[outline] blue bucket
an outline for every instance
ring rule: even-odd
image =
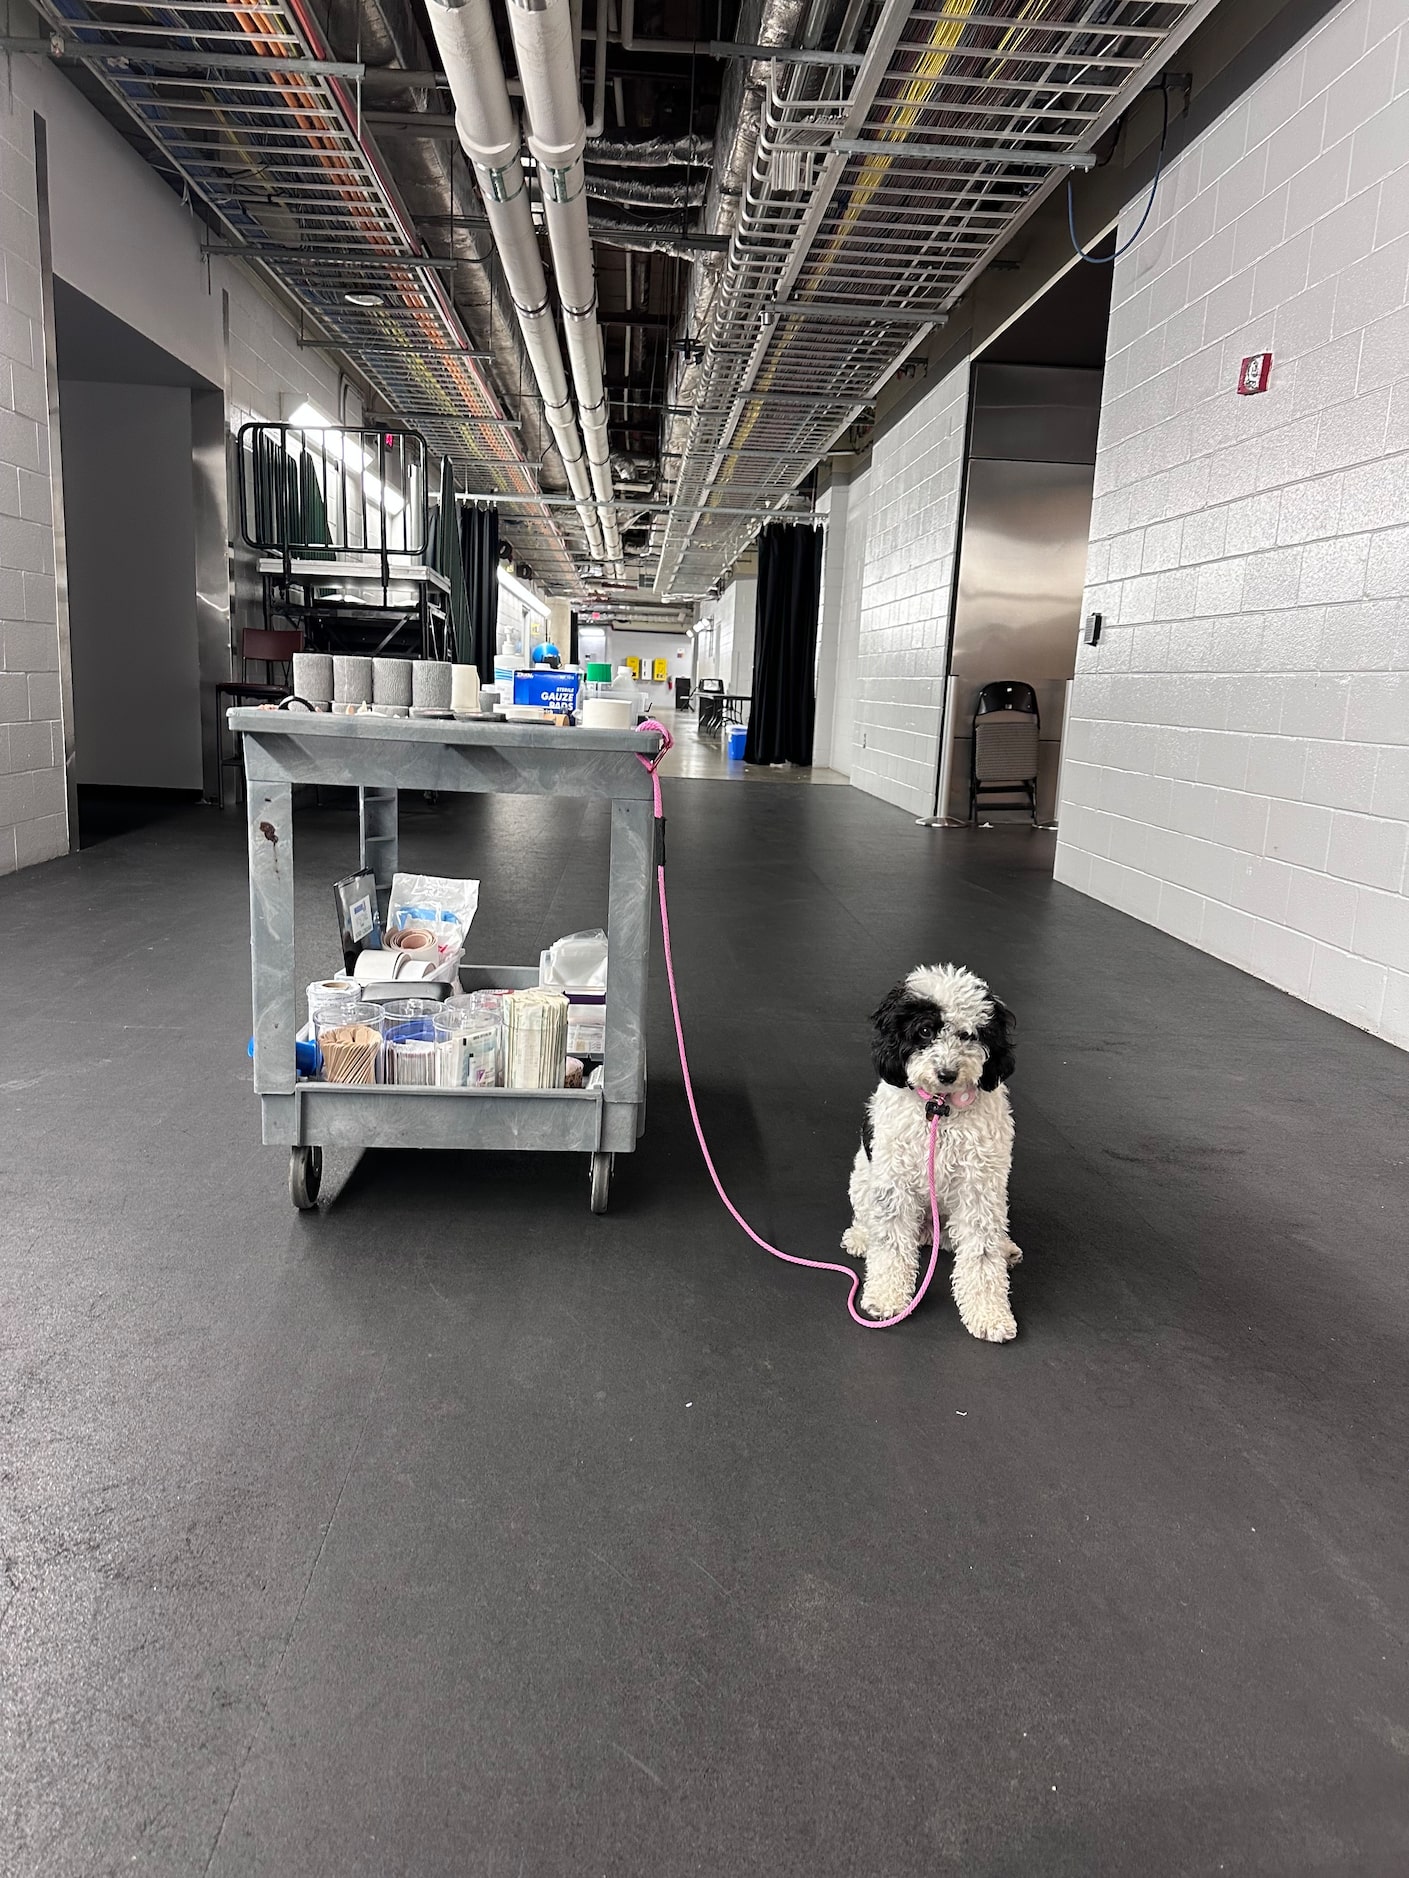
[[[742,725],[730,725],[726,732],[726,754],[729,761],[741,761],[744,756],[747,737],[747,727]]]

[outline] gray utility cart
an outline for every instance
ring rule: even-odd
[[[255,1087],[261,1101],[264,1142],[289,1145],[291,1198],[302,1211],[316,1205],[324,1146],[580,1151],[590,1156],[592,1211],[605,1211],[613,1154],[633,1151],[644,1126],[646,1005],[656,860],[651,779],[639,756],[655,757],[661,746],[659,734],[475,721],[397,719],[236,708],[229,711],[229,727],[242,738],[248,790]],[[294,1045],[302,1016],[295,970],[292,789],[297,785],[353,786],[359,791],[362,866],[374,873],[383,917],[397,860],[398,790],[553,795],[611,801],[609,950],[604,1073],[601,1088],[586,1090],[451,1089],[341,1086],[298,1079]],[[536,986],[537,964],[517,967],[463,966],[460,977],[467,988]]]

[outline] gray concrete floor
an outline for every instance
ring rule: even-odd
[[[722,1169],[760,1230],[803,1252],[834,1248],[868,1072],[865,1012],[916,961],[959,957],[987,974],[1018,1012],[1015,1345],[972,1342],[942,1296],[882,1336],[849,1324],[839,1281],[782,1268],[755,1252],[719,1211],[693,1148],[657,989],[648,1134],[618,1173],[611,1216],[591,1218],[581,1161],[381,1153],[335,1160],[319,1216],[291,1212],[281,1151],[261,1149],[249,1080],[243,827],[196,808],[0,884],[3,1154],[0,1158],[0,1863],[7,1875],[109,1874],[786,1875],[1400,1874],[1409,1868],[1409,1677],[1406,1673],[1404,1056],[1049,881],[1050,836],[933,833],[853,791],[670,784],[672,908],[703,1107]],[[405,861],[483,877],[477,955],[512,960],[602,915],[603,818],[571,804],[471,800],[404,810]],[[304,813],[296,831],[306,976],[336,963],[328,885],[356,853],[350,810]]]
[[[662,775],[672,779],[721,780],[843,785],[848,778],[831,769],[779,765],[755,766],[728,758],[722,737],[701,736],[698,731],[698,718],[693,710],[688,712],[660,712],[657,719],[669,729],[676,740],[675,748],[669,752],[662,766]]]

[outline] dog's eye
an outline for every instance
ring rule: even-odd
[[[916,1036],[917,1043],[922,1047],[927,1046],[933,1042],[937,1033],[935,1025],[929,1022],[924,1022],[917,1027]]]

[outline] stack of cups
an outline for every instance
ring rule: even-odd
[[[372,691],[372,660],[367,656],[335,655],[333,659],[333,708],[335,713],[349,713],[370,706]]]
[[[316,1039],[321,1058],[319,1079],[325,1082],[368,1086],[381,1080],[382,1036],[385,1020],[381,1007],[349,998],[341,1004],[332,1002],[322,1007],[314,1023]]]
[[[330,654],[315,652],[300,652],[293,655],[293,688],[295,695],[310,704],[316,711],[327,712],[331,710],[334,692],[333,658]]]
[[[375,714],[387,716],[409,716],[412,693],[412,661],[403,658],[377,657],[372,660],[372,707]]]
[[[447,661],[419,660],[412,665],[412,716],[445,715],[451,711],[452,687],[452,665]]]
[[[475,666],[457,664],[452,667],[451,684],[451,708],[457,717],[475,715],[480,711],[480,679],[478,670]]]

